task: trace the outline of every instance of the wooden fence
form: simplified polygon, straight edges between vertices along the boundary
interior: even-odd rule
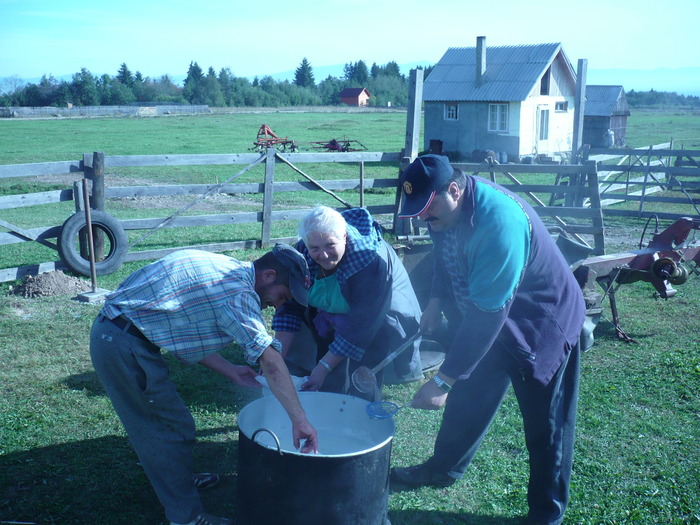
[[[91,208],[103,210],[106,199],[185,195],[194,199],[188,208],[212,194],[262,194],[263,201],[258,211],[182,216],[182,210],[168,217],[120,220],[123,230],[143,232],[139,239],[132,241],[124,261],[148,260],[161,257],[184,246],[155,250],[132,250],[144,237],[163,228],[170,228],[257,223],[261,229],[258,238],[242,241],[188,246],[211,251],[222,251],[265,247],[275,242],[292,242],[293,238],[271,238],[271,224],[277,221],[299,220],[309,209],[281,209],[273,206],[276,194],[298,191],[321,191],[333,195],[344,206],[350,206],[336,191],[355,190],[360,193],[360,206],[364,205],[364,190],[372,188],[390,188],[395,192],[399,172],[410,160],[399,153],[350,152],[346,153],[282,153],[271,148],[262,154],[107,156],[101,153],[86,154],[81,161],[58,162],[0,166],[0,178],[15,177],[30,177],[49,174],[74,174],[77,179],[72,189],[0,197],[0,210],[70,201],[74,201],[76,210],[81,210],[80,179],[86,177],[92,181]],[[584,242],[588,242],[581,236],[590,236],[595,254],[604,254],[604,238],[601,209],[598,203],[596,163],[588,162],[579,166],[537,165],[456,164],[468,172],[495,179],[496,173],[512,182],[504,186],[529,198],[541,216],[555,228]],[[109,186],[109,168],[195,166],[202,165],[245,165],[243,169],[228,180],[216,185],[205,184],[115,187]],[[10,232],[0,234],[0,246],[31,241],[57,249],[52,240],[60,235],[61,225],[24,229],[0,219],[0,225]],[[357,165],[358,177],[348,180],[326,180],[320,183],[298,167],[305,164],[321,164],[330,162]],[[0,270],[0,282],[19,279],[23,276],[65,268],[59,261]],[[572,185],[526,184],[517,179],[541,174],[564,175],[577,183]],[[396,166],[396,175],[391,178],[366,178],[364,169],[374,163],[388,163]],[[254,183],[234,184],[233,180],[260,164],[264,164],[264,179]],[[301,180],[286,182],[275,181],[275,168],[281,164],[298,172]],[[367,206],[372,215],[395,215],[399,201],[397,193],[393,204]],[[564,205],[548,205],[540,194],[557,195],[566,199]],[[400,222],[394,218],[393,231],[400,234]],[[590,207],[583,208],[579,204],[585,199],[592,203]]]
[[[698,208],[700,199],[693,197],[700,188],[700,150],[674,149],[672,142],[638,149],[592,149],[583,157],[597,161],[600,183],[600,199],[606,216],[621,216],[644,217],[654,215],[661,219],[678,219],[680,214],[663,211],[666,204],[686,205],[688,209],[687,216],[700,215]],[[623,202],[638,202],[637,210],[615,208],[610,205]],[[653,196],[660,192],[666,192],[665,196]]]

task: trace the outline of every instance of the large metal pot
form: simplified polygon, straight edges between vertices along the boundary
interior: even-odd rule
[[[395,429],[393,419],[370,419],[366,411],[367,401],[347,395],[317,392],[299,392],[299,398],[310,422],[318,430],[319,455],[300,454],[293,446],[290,420],[278,400],[273,397],[262,397],[245,406],[239,414],[238,505],[242,524],[309,525],[313,524],[354,525],[384,525],[389,522],[387,517],[391,444]]]

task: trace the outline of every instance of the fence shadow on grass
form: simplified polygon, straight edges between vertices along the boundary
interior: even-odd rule
[[[126,437],[106,436],[97,438],[36,448],[0,456],[0,522],[20,522],[41,524],[104,525],[151,525],[167,523],[160,505]],[[238,443],[234,439],[220,442],[199,441],[195,448],[195,465],[198,470],[220,472],[223,476],[218,486],[202,494],[204,506],[213,513],[230,514],[235,507],[235,474]],[[231,430],[225,427],[220,429],[208,429],[198,433],[198,437]]]

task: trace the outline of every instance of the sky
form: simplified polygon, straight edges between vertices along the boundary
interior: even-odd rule
[[[464,0],[356,0],[349,2],[314,0],[130,0],[108,1],[84,0],[0,0],[0,77],[18,77],[23,80],[38,79],[43,75],[58,77],[74,74],[85,68],[97,77],[105,73],[115,77],[122,62],[132,71],[153,78],[183,76],[194,61],[204,70],[228,67],[235,76],[253,78],[296,69],[305,57],[314,69],[364,60],[366,64],[437,62],[449,47],[474,47],[477,36],[485,36],[487,46],[560,42],[575,71],[579,59],[588,59],[588,69],[640,69],[700,67],[700,0],[676,0],[670,4],[649,0],[589,0],[585,2],[502,0],[479,2]]]

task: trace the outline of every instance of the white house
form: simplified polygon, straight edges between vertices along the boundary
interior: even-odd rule
[[[517,161],[526,157],[537,158],[565,156],[572,149],[574,103],[576,88],[576,74],[559,43],[527,45],[486,47],[486,38],[480,35],[474,48],[449,48],[424,81],[424,148],[435,153],[441,152],[456,160],[483,160],[487,150],[495,152],[498,160]]]

